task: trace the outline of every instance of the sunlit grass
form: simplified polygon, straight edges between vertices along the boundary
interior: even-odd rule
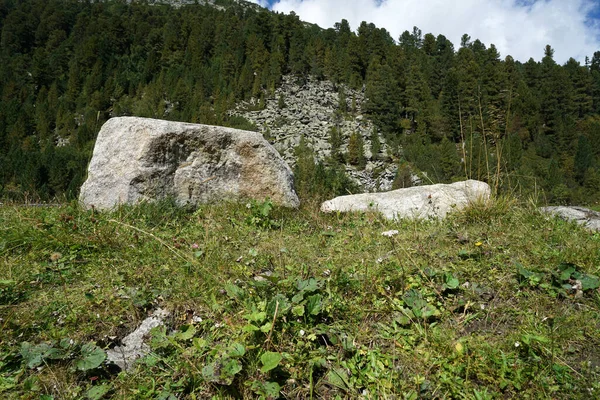
[[[556,280],[558,266],[568,262],[587,277],[600,275],[600,238],[575,225],[539,214],[534,207],[508,198],[479,203],[442,221],[386,221],[376,214],[320,214],[315,203],[295,211],[253,204],[204,206],[197,210],[179,209],[169,202],[122,208],[107,214],[81,209],[75,204],[44,208],[1,206],[0,212],[0,394],[8,398],[83,398],[100,385],[113,398],[169,398],[237,397],[330,398],[532,398],[590,398],[597,391],[600,365],[599,294],[595,287],[581,292],[560,288],[574,279]],[[166,331],[153,335],[151,356],[128,374],[106,365],[86,372],[74,369],[76,355],[54,360],[47,358],[36,368],[27,368],[20,350],[24,342],[56,344],[67,337],[77,345],[93,342],[105,349],[113,346],[159,306],[172,312]],[[191,336],[172,334],[186,331],[195,315]],[[518,272],[519,267],[534,274],[528,279]],[[279,359],[272,369],[264,364]]]

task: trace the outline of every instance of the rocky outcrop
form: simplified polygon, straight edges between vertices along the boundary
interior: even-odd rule
[[[462,209],[469,204],[476,201],[489,198],[491,192],[488,183],[472,180],[468,180],[451,184],[439,184],[413,187],[380,193],[367,193],[337,197],[322,204],[321,211],[326,212],[338,211],[343,212],[362,212],[369,211],[380,212],[388,219],[413,218],[419,219],[434,218],[444,218],[449,212]]]
[[[98,135],[88,173],[88,177],[81,189],[80,200],[87,207],[94,206],[100,209],[108,209],[120,204],[131,204],[143,201],[151,201],[171,197],[179,204],[196,204],[226,200],[235,201],[245,199],[263,200],[268,197],[276,204],[297,208],[299,201],[293,187],[293,177],[289,167],[274,148],[257,133],[221,127],[130,117],[111,118],[105,123]]]
[[[600,213],[586,208],[574,206],[551,206],[539,208],[542,212],[559,217],[565,220],[572,221],[584,226],[587,229],[593,231],[600,231]]]
[[[309,77],[302,81],[292,76],[284,76],[282,83],[271,96],[267,97],[263,106],[258,108],[258,100],[240,103],[230,114],[243,117],[257,126],[259,130],[274,146],[292,167],[295,163],[294,149],[303,135],[314,152],[318,161],[326,160],[331,154],[331,145],[329,141],[330,129],[335,127],[340,130],[343,143],[341,147],[341,152],[346,152],[350,135],[354,132],[361,134],[365,145],[364,151],[367,162],[366,168],[362,170],[349,165],[345,167],[346,173],[366,191],[379,191],[391,189],[397,167],[391,163],[384,161],[387,148],[384,139],[380,137],[381,151],[375,156],[371,151],[371,135],[373,131],[373,124],[361,114],[361,106],[365,99],[363,91],[353,90],[342,85],[336,86],[331,81],[322,81]],[[340,112],[340,105],[349,112]]]
[[[165,4],[170,5],[176,8],[179,8],[183,6],[198,4],[201,5],[206,5],[214,7],[220,10],[224,10],[225,7],[215,4],[215,0],[146,0],[148,5],[158,5]],[[132,2],[132,0],[127,0],[128,4]]]

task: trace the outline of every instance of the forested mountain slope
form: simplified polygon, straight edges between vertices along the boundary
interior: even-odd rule
[[[467,177],[485,180],[500,190],[544,191],[548,201],[555,203],[591,203],[600,189],[600,51],[583,65],[572,59],[562,66],[554,61],[552,48],[547,45],[541,62],[519,62],[499,54],[495,47],[465,36],[456,46],[442,35],[423,34],[416,28],[394,39],[384,30],[365,22],[354,32],[345,20],[326,30],[301,22],[297,16],[278,14],[238,1],[171,5],[118,1],[0,0],[1,49],[0,54],[0,197],[21,197],[26,193],[44,199],[62,195],[75,196],[85,176],[85,170],[98,129],[110,116],[131,115],[258,129],[230,111],[242,101],[254,98],[258,110],[274,99],[285,75],[294,76],[299,86],[311,79],[331,81],[336,88],[345,87],[365,93],[360,109],[372,121],[385,148],[379,157],[400,167],[396,186],[410,185],[410,175],[423,172],[429,181],[446,182]],[[354,149],[363,146],[356,134],[353,146],[340,146],[345,150],[315,166],[310,158],[296,167],[299,184],[307,193],[344,191],[351,184],[345,181],[339,164],[348,163],[359,167],[364,162]],[[338,104],[340,118],[354,118],[350,99]],[[326,189],[301,184],[321,173]],[[327,132],[331,143],[336,143],[336,131]],[[311,151],[300,146],[297,155]]]

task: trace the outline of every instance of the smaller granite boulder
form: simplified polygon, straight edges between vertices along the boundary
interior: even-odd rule
[[[369,193],[337,197],[331,200],[325,201],[321,206],[321,211],[326,212],[338,211],[343,212],[358,212],[373,211],[380,212],[388,219],[412,218],[417,219],[427,219],[444,218],[448,212],[462,209],[470,203],[480,200],[485,200],[489,198],[491,191],[487,183],[474,180],[469,180],[450,184],[439,184],[413,187],[380,193]]]
[[[86,180],[81,188],[80,199],[84,206],[109,209],[120,204],[134,204],[141,201],[153,201],[172,197],[179,205],[250,199],[263,200],[268,197],[276,204],[297,208],[299,200],[294,190],[293,175],[290,168],[272,146],[258,133],[222,127],[131,117],[119,117],[108,120],[99,131]]]
[[[574,206],[551,206],[539,208],[542,212],[556,216],[569,221],[574,221],[583,226],[587,229],[593,231],[600,231],[600,213],[586,208]]]
[[[152,315],[145,319],[137,329],[122,339],[122,345],[107,350],[107,357],[108,361],[112,362],[119,366],[122,370],[131,370],[136,360],[145,356],[150,352],[150,346],[145,343],[145,339],[153,328],[164,325],[164,320],[168,317],[168,313],[162,309],[157,309]]]

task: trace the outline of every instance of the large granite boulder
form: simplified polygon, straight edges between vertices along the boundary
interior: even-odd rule
[[[488,199],[491,191],[488,184],[474,180],[469,180],[450,184],[439,184],[413,187],[380,193],[370,193],[342,196],[323,202],[320,209],[324,212],[375,211],[380,212],[388,219],[411,218],[419,219],[436,218],[444,218],[448,212],[461,209],[473,202],[482,199]]]
[[[108,120],[99,132],[86,180],[81,189],[80,200],[87,207],[93,206],[100,209],[109,209],[119,204],[129,204],[172,197],[180,204],[192,204],[249,199],[263,200],[268,197],[276,204],[292,207],[299,206],[299,200],[294,190],[292,172],[276,150],[258,133],[222,127],[131,117],[119,117]]]
[[[542,212],[570,221],[574,221],[583,226],[587,229],[593,231],[600,231],[600,213],[586,208],[575,206],[550,206],[539,208]]]

